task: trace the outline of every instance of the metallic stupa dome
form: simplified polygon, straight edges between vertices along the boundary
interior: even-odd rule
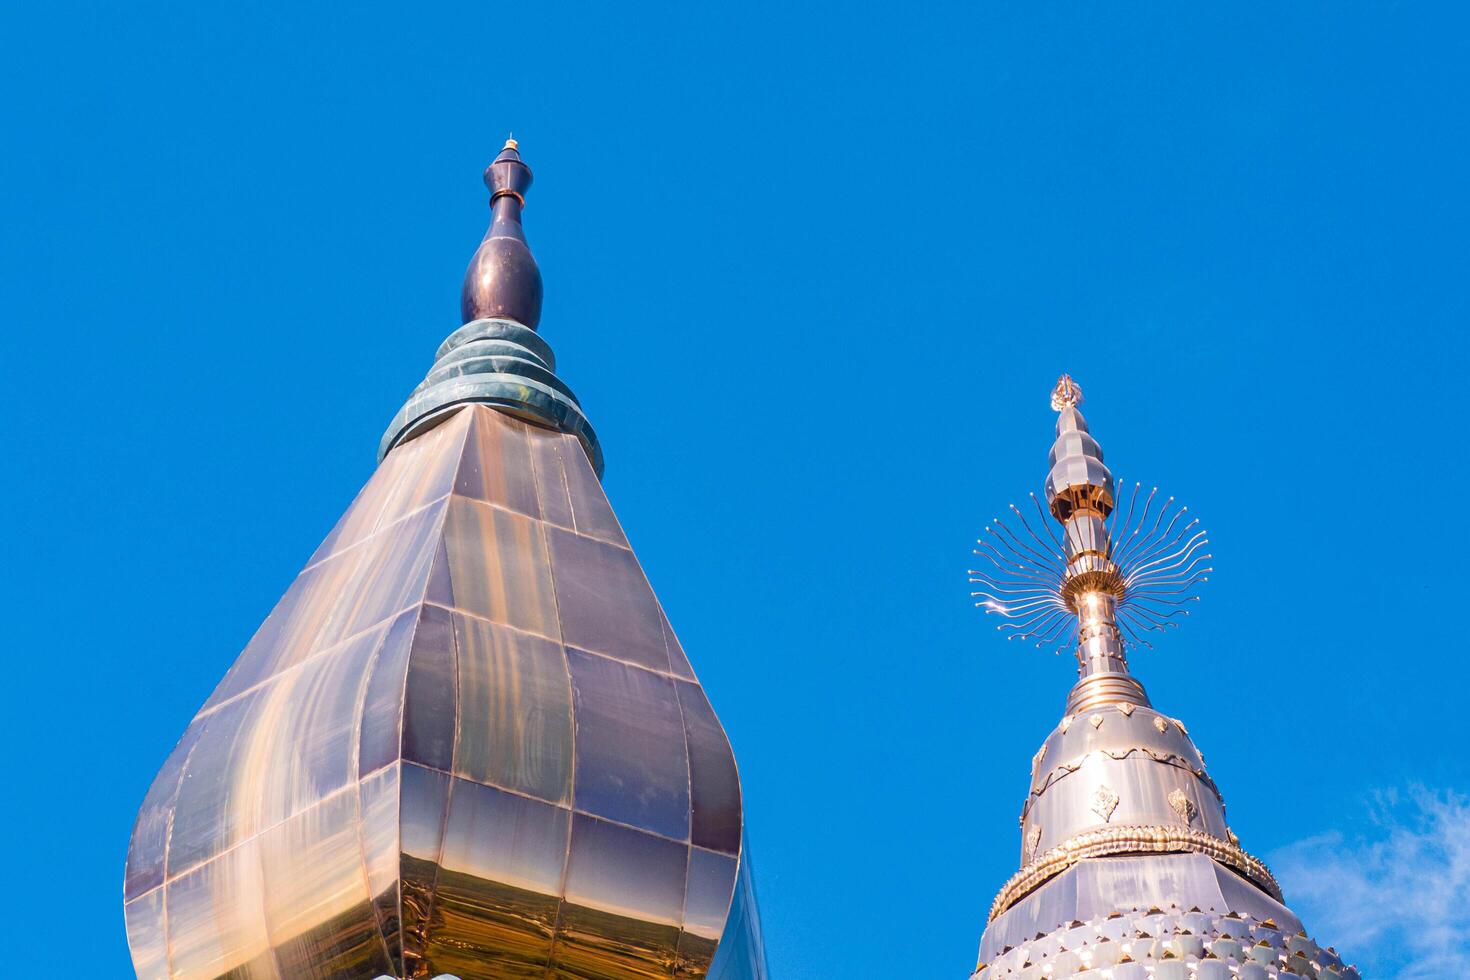
[[[520,230],[519,213],[530,176],[511,145],[489,169],[495,221],[466,278],[464,326],[454,332],[384,438],[377,470],[186,729],[139,808],[123,883],[127,932],[137,975],[144,980],[276,980],[458,977],[765,978],[765,964],[743,824],[740,782],[730,744],[602,490],[598,445],[536,326],[541,279]]]

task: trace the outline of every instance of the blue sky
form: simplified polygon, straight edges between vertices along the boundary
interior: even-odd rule
[[[1060,715],[1071,665],[1000,642],[968,601],[969,542],[1005,503],[1041,487],[1052,422],[1046,394],[1060,370],[1075,374],[1115,475],[1161,485],[1206,519],[1219,572],[1189,626],[1134,663],[1157,705],[1189,722],[1246,848],[1272,858],[1307,925],[1383,978],[1467,973],[1462,941],[1470,899],[1470,773],[1463,726],[1468,452],[1465,443],[1470,14],[1454,4],[808,5],[9,5],[1,15],[0,382],[8,433],[0,505],[7,516],[3,635],[12,737],[4,825],[11,881],[23,884],[32,953],[64,949],[100,976],[128,976],[121,912],[122,868],[131,821],[153,773],[199,704],[371,471],[380,432],[456,323],[458,280],[488,216],[478,174],[512,129],[538,178],[525,219],[548,289],[542,331],[602,437],[609,494],[737,749],[774,974],[777,978],[966,976],[992,895],[1017,863],[1017,815],[1034,749]]]

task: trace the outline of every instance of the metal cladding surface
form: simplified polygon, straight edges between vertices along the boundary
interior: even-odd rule
[[[125,873],[126,925],[137,971],[142,978],[295,978],[460,977],[765,977],[760,931],[742,845],[740,786],[731,747],[634,556],[577,439],[478,405],[465,407],[389,455],[199,712],[153,784],[137,820]]]
[[[1224,841],[1229,839],[1220,792],[1205,770],[1204,760],[1179,722],[1148,708],[1121,702],[1078,716],[1067,716],[1034,756],[1031,788],[1022,812],[1023,864],[1084,832],[1123,825],[1173,827],[1186,831],[1202,831]]]
[[[598,442],[535,327],[540,313],[541,279],[519,225],[530,176],[511,140],[487,172],[495,219],[468,272],[463,297],[465,318],[383,438],[378,469],[186,730],[144,799],[130,844],[124,888],[127,931],[136,971],[143,980],[194,980],[561,977],[766,980],[765,956],[743,829],[740,783],[731,747],[603,493]]]
[[[1064,717],[1033,758],[1030,789],[1021,810],[1020,868],[997,893],[981,943],[975,980],[1081,977],[1090,980],[1356,979],[1357,971],[1307,938],[1266,865],[1243,850],[1226,822],[1224,801],[1183,723],[1156,710],[1128,666],[1126,647],[1146,644],[1141,634],[1170,627],[1195,586],[1207,580],[1207,537],[1170,500],[1156,507],[1150,492],[1134,521],[1139,493],[1118,501],[1099,446],[1078,410],[1083,392],[1064,374],[1051,397],[1059,417],[1045,490],[1047,512],[1035,504],[1045,535],[1037,534],[1020,509],[1012,508],[1026,537],[998,520],[977,552],[989,565],[972,573],[981,607],[1010,621],[1000,627],[1043,645],[1074,639],[1080,676],[1069,696]],[[1049,516],[1062,526],[1060,538],[1045,522]]]
[[[1085,980],[1359,980],[1359,973],[1330,948],[1323,948],[1307,937],[1291,911],[1206,857],[1195,854],[1135,856],[1084,861],[1042,887],[989,926],[982,942],[976,980],[1041,980],[1046,977]],[[1187,894],[1190,905],[1150,897]]]

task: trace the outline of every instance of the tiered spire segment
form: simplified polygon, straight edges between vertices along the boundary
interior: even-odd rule
[[[1082,401],[1082,390],[1069,375],[1063,374],[1052,393],[1051,405],[1059,413],[1045,491],[1050,514],[1062,524],[1065,566],[1060,591],[1064,604],[1078,620],[1078,662],[1082,680],[1069,711],[1112,701],[1149,704],[1142,687],[1129,673],[1118,618],[1118,604],[1126,597],[1123,576],[1112,558],[1112,545],[1107,520],[1114,507],[1112,474],[1105,465],[1101,448],[1091,434],[1077,405]]]
[[[1140,508],[1140,484],[1129,489],[1125,506],[1115,496],[1114,479],[1080,409],[1082,388],[1064,373],[1051,394],[1052,408],[1059,413],[1044,492],[1046,508],[1032,495],[1032,507],[1040,521],[1038,534],[1021,508],[1011,505],[1012,518],[995,520],[977,544],[983,563],[971,573],[977,605],[1007,621],[996,627],[1011,639],[1031,640],[1038,647],[1075,645],[1080,678],[1067,703],[1069,714],[1112,703],[1149,704],[1142,686],[1130,673],[1126,652],[1129,646],[1151,647],[1144,634],[1172,629],[1198,596],[1189,593],[1209,578],[1206,532],[1170,497],[1156,505],[1157,487],[1147,493]],[[1049,526],[1052,520],[1061,525],[1060,535]]]
[[[1101,448],[1090,434],[1086,423],[1077,407],[1083,400],[1082,388],[1068,375],[1063,373],[1051,393],[1051,407],[1058,412],[1057,437],[1049,457],[1051,468],[1045,488],[1048,505],[1056,519],[1065,522],[1075,510],[1105,518],[1113,508],[1113,477],[1104,463]]]
[[[434,427],[458,407],[467,403],[489,404],[525,420],[578,438],[599,477],[604,470],[600,445],[572,390],[556,376],[552,349],[536,332],[541,313],[542,285],[540,271],[526,241],[521,218],[533,174],[521,158],[516,141],[511,139],[485,172],[485,182],[491,193],[492,220],[489,230],[471,260],[461,289],[461,312],[466,322],[440,346],[431,370],[397,414],[379,444],[380,461],[396,446]]]
[[[987,931],[973,980],[1249,980],[1360,980],[1360,973],[1334,950],[1310,939],[1295,915],[1201,855],[1175,855],[1169,875],[1182,891],[1197,897],[1184,904],[1168,901],[1117,904],[1112,899],[1119,878],[1130,874],[1147,881],[1158,873],[1152,857],[1115,858],[1107,868],[1097,864],[1078,868],[1075,895],[1064,899],[1053,890],[1069,883],[1059,882],[1038,892]],[[1047,919],[1045,907],[1062,901],[1071,907],[1063,928],[1038,934],[1036,924]]]

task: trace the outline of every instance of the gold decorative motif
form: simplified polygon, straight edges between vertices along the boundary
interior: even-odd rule
[[[1183,735],[1188,736],[1188,732],[1183,722],[1174,718],[1173,723]]]
[[[1051,393],[1050,404],[1053,411],[1061,411],[1066,408],[1074,408],[1083,401],[1082,389],[1069,375],[1064,373],[1060,377]]]
[[[1118,795],[1105,785],[1100,785],[1092,796],[1091,810],[1100,816],[1107,823],[1116,809],[1119,801]]]
[[[1126,749],[1097,748],[1067,763],[1059,763],[1043,776],[1038,772],[1033,778],[1033,784],[1023,808],[1023,814],[1029,812],[1030,807],[1059,780],[1080,770],[1091,756],[1098,755],[1116,761],[1124,761],[1139,753],[1155,761],[1181,769],[1196,777],[1223,805],[1224,801],[1216,784],[1203,769],[1197,769],[1192,761],[1176,753],[1154,750],[1147,747],[1133,747]]]
[[[1024,860],[1028,863],[1033,860],[1042,834],[1042,831],[1039,825],[1033,825],[1026,835]]]
[[[1073,716],[1069,715],[1065,715],[1061,720],[1059,727],[1060,731],[1065,734],[1068,730],[1073,719]]]
[[[1168,794],[1167,800],[1170,806],[1179,817],[1187,823],[1192,823],[1197,813],[1197,807],[1189,797],[1180,789],[1176,788]]]
[[[1073,837],[1035,858],[1007,881],[992,904],[988,919],[993,920],[1017,901],[1044,883],[1081,860],[1118,854],[1196,852],[1238,870],[1278,901],[1282,899],[1279,885],[1263,862],[1243,851],[1238,845],[1198,830],[1156,826],[1123,826],[1096,829]]]
[[[1039,773],[1047,751],[1047,743],[1043,743],[1033,757],[1032,770],[1032,777],[1034,780]]]
[[[1161,716],[1155,716],[1153,723],[1155,728],[1162,734],[1167,732],[1168,728],[1168,722]]]
[[[1126,717],[1131,717],[1131,715],[1136,709],[1136,705],[1130,702],[1123,702],[1118,705],[1118,710]]]
[[[1125,652],[1134,647],[1152,648],[1144,634],[1165,631],[1185,609],[1167,610],[1199,598],[1189,593],[1211,575],[1208,535],[1173,497],[1158,498],[1156,488],[1114,486],[1100,448],[1079,411],[1084,391],[1070,375],[1061,374],[1050,393],[1051,408],[1060,413],[1051,454],[1053,474],[1045,490],[1045,506],[1033,492],[1026,508],[1011,504],[1006,518],[995,517],[975,544],[981,567],[969,570],[974,605],[1005,620],[994,627],[1009,639],[1030,640],[1037,648],[1053,648],[1059,653],[1075,643],[1081,676],[1068,697],[1066,713],[1081,716],[1121,701],[1147,705],[1142,686],[1128,671]],[[1048,524],[1052,519],[1061,525],[1065,543]]]
[[[1236,846],[1240,846],[1240,840],[1233,830],[1227,827],[1227,836],[1231,844]]]
[[[1094,729],[1099,729],[1104,721],[1104,716],[1100,713],[1090,715],[1089,721]]]

